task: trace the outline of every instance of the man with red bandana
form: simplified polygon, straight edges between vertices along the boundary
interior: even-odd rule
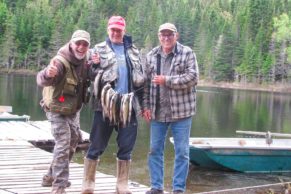
[[[43,88],[43,98],[40,104],[45,111],[48,119],[51,123],[51,130],[54,137],[55,143],[53,154],[53,159],[46,175],[44,175],[42,182],[42,186],[52,186],[52,194],[61,194],[66,193],[64,188],[70,186],[69,177],[69,164],[75,152],[80,136],[79,116],[78,115],[83,103],[86,101],[85,96],[87,90],[88,74],[88,68],[86,64],[87,58],[87,54],[90,44],[90,34],[83,30],[78,30],[73,33],[70,41],[61,48],[59,50],[56,56],[52,58],[48,66],[37,74],[37,84]]]
[[[113,16],[109,19],[107,29],[108,37],[105,41],[95,45],[92,51],[92,60],[94,63],[92,66],[94,72],[103,72],[101,80],[102,85],[109,83],[114,91],[120,95],[124,95],[128,93],[134,92],[134,97],[141,102],[142,96],[137,93],[143,91],[138,88],[144,85],[144,77],[138,49],[133,45],[131,37],[125,34],[126,32],[126,24],[124,18],[120,16]],[[96,168],[102,155],[106,148],[114,129],[117,133],[117,138],[116,138],[118,149],[116,157],[117,169],[117,175],[116,194],[131,194],[128,185],[129,170],[131,161],[131,154],[134,147],[137,135],[137,130],[138,126],[137,119],[137,106],[134,102],[132,114],[126,127],[117,123],[111,123],[108,118],[103,118],[102,112],[103,108],[97,96],[93,96],[94,119],[90,135],[90,145],[84,161],[84,172],[82,193],[93,193],[95,184],[95,178]]]

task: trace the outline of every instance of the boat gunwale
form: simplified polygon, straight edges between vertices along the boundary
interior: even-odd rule
[[[276,150],[276,151],[280,150],[284,151],[285,150],[290,150],[291,152],[291,143],[289,147],[285,145],[284,146],[280,145],[278,146],[273,144],[255,145],[257,146],[252,145],[244,144],[246,145],[240,144],[234,145],[229,143],[229,141],[236,141],[238,142],[242,140],[248,141],[248,140],[265,142],[265,138],[222,138],[218,137],[212,138],[203,138],[196,137],[198,138],[190,138],[189,141],[189,147],[192,147],[202,149],[238,149],[243,150],[247,149],[260,150]],[[222,145],[214,144],[212,144],[206,141],[210,141],[212,140],[229,140],[226,144]],[[291,142],[291,138],[278,139],[280,138],[274,138],[273,141],[289,141]],[[199,142],[193,144],[192,142],[196,140],[202,140],[207,142],[203,142],[199,143]],[[169,141],[173,142],[173,138]]]
[[[189,145],[190,148],[205,149],[232,149],[247,150],[245,149],[250,150],[250,149],[253,150],[276,150],[276,151],[280,150],[284,151],[285,150],[291,151],[291,146],[287,147],[288,148],[284,147],[262,147],[246,146],[226,146],[228,145],[223,146],[219,146],[203,145],[197,145],[199,146],[193,145]]]
[[[290,146],[281,146],[283,145],[278,146],[271,144],[267,144],[256,146],[250,145],[252,146],[245,144],[246,145],[239,144],[235,145],[227,144],[225,145],[209,144],[209,142],[198,142],[193,144],[192,142],[195,140],[206,140],[204,141],[213,140],[227,140],[236,141],[238,142],[242,140],[263,141],[264,143],[265,139],[266,138],[234,138],[228,137],[224,138],[220,137],[214,137],[208,138],[200,137],[197,137],[193,138],[189,138],[189,146],[190,148],[205,149],[238,149],[243,150],[247,149],[260,150],[276,150],[276,151],[280,150],[284,151],[285,150],[291,150],[291,145],[290,143]],[[277,138],[274,138],[273,141],[289,141],[291,142],[291,138],[285,138],[281,139]],[[174,142],[173,137],[168,138],[172,144]]]

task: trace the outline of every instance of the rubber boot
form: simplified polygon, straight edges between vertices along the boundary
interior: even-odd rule
[[[118,160],[117,158],[117,176],[116,193],[119,194],[132,194],[132,193],[129,189],[128,185],[129,171],[131,161],[129,160]]]
[[[94,193],[95,183],[95,179],[96,169],[99,162],[99,160],[93,160],[86,158],[84,158],[84,170],[82,186],[82,194],[92,194]]]
[[[42,181],[41,185],[44,187],[51,187],[54,180],[52,176],[44,175]],[[71,182],[69,181],[67,181],[66,187],[70,187],[71,186]]]

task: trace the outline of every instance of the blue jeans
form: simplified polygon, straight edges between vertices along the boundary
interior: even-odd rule
[[[150,149],[150,152],[148,158],[148,163],[150,175],[151,184],[151,188],[163,190],[164,186],[164,153],[165,141],[167,134],[168,128],[171,128],[174,141],[175,156],[174,169],[174,173],[172,181],[172,186],[173,190],[178,190],[185,191],[186,187],[186,181],[188,173],[189,165],[189,142],[190,132],[192,121],[192,117],[187,118],[183,119],[173,122],[165,122],[151,121]]]
[[[120,160],[131,160],[131,154],[133,150],[136,141],[137,133],[137,127],[138,127],[137,123],[136,114],[132,114],[129,125],[124,128],[109,124],[110,123],[107,117],[104,122],[103,116],[101,111],[95,111],[94,118],[90,135],[90,145],[86,157],[92,160],[96,160],[102,155],[106,148],[114,128],[118,134],[116,138],[117,143],[118,147],[117,158]]]

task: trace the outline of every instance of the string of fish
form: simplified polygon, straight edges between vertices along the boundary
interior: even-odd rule
[[[117,92],[113,89],[109,83],[107,83],[103,88],[101,92],[101,102],[103,113],[103,119],[108,118],[109,118],[110,123],[115,124],[117,125],[121,123],[123,127],[126,127],[130,121],[131,116],[131,114],[132,116],[134,92],[123,94],[121,94]]]
[[[110,123],[116,125],[122,124],[123,127],[126,127],[130,121],[132,113],[133,108],[134,92],[129,93],[125,94],[120,94],[113,89],[109,83],[106,83],[102,89],[101,84],[101,79],[104,71],[100,70],[97,74],[94,81],[93,88],[94,94],[97,99],[100,99],[102,107],[103,113],[103,119],[105,120],[106,117],[109,118]]]

